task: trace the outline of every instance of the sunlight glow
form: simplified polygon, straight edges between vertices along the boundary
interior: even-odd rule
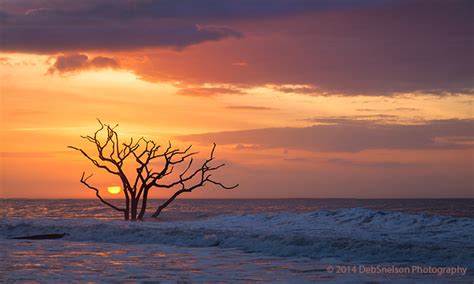
[[[109,186],[108,188],[108,192],[111,194],[116,194],[120,193],[121,189],[121,187],[119,186]]]

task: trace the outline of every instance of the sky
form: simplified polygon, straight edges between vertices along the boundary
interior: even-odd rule
[[[216,141],[218,161],[227,163],[217,174],[220,181],[230,184],[239,183],[239,188],[228,190],[210,186],[188,194],[188,198],[474,198],[474,119],[473,106],[474,84],[474,9],[472,1],[374,0],[198,0],[95,0],[73,1],[51,0],[0,0],[0,198],[92,198],[94,194],[79,183],[82,172],[94,173],[93,182],[104,191],[104,197],[113,198],[104,189],[118,182],[66,146],[87,147],[80,135],[92,134],[99,126],[95,118],[119,126],[117,130],[124,139],[143,136],[166,145],[169,140],[181,147],[192,144],[204,159]],[[170,191],[154,190],[151,197],[162,198],[168,196]]]

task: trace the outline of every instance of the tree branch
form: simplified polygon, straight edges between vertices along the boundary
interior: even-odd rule
[[[177,188],[176,192],[155,211],[155,217],[182,193],[190,192],[209,183],[225,189],[233,189],[239,185],[227,186],[211,178],[211,173],[222,167],[226,164],[210,165],[213,160],[216,147],[214,142],[209,157],[198,168],[192,169],[195,161],[192,157],[199,152],[191,152],[192,145],[183,150],[174,147],[168,141],[168,147],[160,152],[161,146],[152,140],[142,137],[135,141],[132,137],[129,142],[121,142],[115,129],[118,125],[112,126],[103,123],[98,119],[100,128],[91,135],[81,137],[95,146],[97,154],[93,157],[80,148],[72,146],[68,147],[79,152],[97,167],[103,169],[112,174],[119,176],[122,182],[125,201],[125,209],[117,207],[103,199],[100,194],[99,189],[90,185],[87,181],[92,175],[86,177],[84,172],[81,178],[81,183],[94,191],[101,202],[117,211],[124,212],[124,218],[134,220],[143,218],[146,210],[148,194],[151,188]],[[136,176],[129,176],[125,173],[124,166],[125,161],[135,161]],[[161,159],[164,163],[160,169],[154,170],[149,166],[155,159]],[[166,176],[177,178],[170,180],[170,183],[159,183]],[[174,169],[181,169],[179,173],[174,173]],[[141,200],[141,208],[137,205]],[[181,167],[184,162],[185,166]]]
[[[125,212],[125,209],[123,209],[119,208],[112,204],[106,201],[100,196],[99,189],[88,184],[87,181],[87,180],[93,176],[92,174],[86,177],[85,176],[85,172],[83,172],[80,182],[86,186],[90,189],[94,190],[96,193],[96,195],[101,202],[114,209],[120,212]]]
[[[69,146],[67,147],[76,150],[80,152],[89,160],[97,167],[107,170],[108,172],[113,174],[115,175],[119,175],[119,172],[115,171],[114,171],[107,166],[105,165],[99,164],[99,162],[91,157],[83,150],[79,148],[73,146]]]
[[[217,166],[212,167],[207,164],[214,160],[214,153],[217,144],[213,143],[213,147],[211,151],[210,156],[202,165],[202,166],[187,176],[185,176],[193,162],[192,158],[184,170],[179,176],[179,180],[172,183],[166,185],[154,183],[152,186],[164,188],[171,188],[178,185],[181,185],[181,189],[177,191],[167,200],[161,205],[158,208],[152,216],[153,217],[157,217],[161,212],[164,209],[172,202],[181,194],[187,192],[192,192],[194,189],[205,186],[207,182],[211,183],[225,189],[233,189],[239,186],[239,183],[232,186],[227,186],[220,182],[211,179],[211,175],[210,172],[214,171],[224,166],[226,164],[221,164]],[[186,183],[198,176],[201,176],[198,182],[192,185],[186,185]]]

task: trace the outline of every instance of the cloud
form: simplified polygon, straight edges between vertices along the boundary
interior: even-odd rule
[[[335,1],[329,0],[240,0],[122,0],[88,0],[73,2],[50,0],[4,0],[1,5],[6,12],[28,15],[43,15],[51,17],[65,17],[72,18],[81,17],[129,20],[138,19],[162,19],[177,18],[210,19],[242,19],[283,16],[310,11],[339,10],[383,5],[395,1],[391,0],[366,0],[362,1],[344,0]]]
[[[9,1],[2,3],[5,10],[0,13],[0,22],[2,26],[2,43],[0,47],[0,51],[36,53],[49,53],[81,51],[114,50],[127,50],[159,47],[164,48],[182,48],[195,44],[207,41],[219,40],[228,37],[241,37],[242,33],[225,26],[206,24],[199,24],[191,16],[173,17],[173,9],[188,11],[188,7],[160,1],[80,1],[81,3],[51,1],[22,1],[16,3]],[[166,10],[160,8],[167,5]]]
[[[103,0],[68,1],[48,0],[2,1],[0,20],[2,28],[1,51],[43,53],[138,50],[145,53],[150,62],[132,68],[142,78],[158,81],[164,78],[193,85],[222,84],[253,86],[273,85],[282,86],[279,91],[312,95],[369,95],[378,96],[420,92],[441,96],[457,94],[474,94],[473,76],[474,72],[472,25],[472,0],[443,1],[403,0],[332,1],[328,0],[204,0],[200,1],[186,0]],[[303,85],[308,87],[297,88],[282,87],[286,85]],[[177,50],[181,52],[162,51],[163,48]]]
[[[100,68],[114,68],[118,67],[118,63],[115,59],[101,56],[98,56],[91,59],[90,63],[93,67]]]
[[[302,94],[313,95],[320,95],[324,92],[323,91],[315,86],[307,85],[282,85],[280,86],[276,85],[271,88],[279,92],[288,93]]]
[[[260,111],[264,110],[262,111],[274,110],[274,108],[267,107],[261,106],[240,105],[239,105],[235,105],[237,106],[227,106],[226,109],[237,110],[243,110]]]
[[[394,123],[399,122],[401,118],[397,115],[385,114],[372,114],[370,115],[364,115],[342,116],[320,117],[316,117],[302,120],[304,121],[321,124],[349,124],[353,125],[355,124],[364,125],[368,123],[379,123],[377,124],[386,123]]]
[[[93,25],[85,23],[81,25],[61,25],[61,23],[50,25],[45,24],[40,21],[35,21],[29,25],[4,24],[2,28],[2,43],[0,50],[5,51],[35,53],[53,53],[67,51],[96,51],[125,50],[161,47],[183,48],[190,45],[213,40],[217,40],[228,37],[241,37],[240,33],[226,27],[206,27],[180,23],[176,24],[170,23],[154,24],[138,23],[127,24],[115,23],[100,25]]]
[[[396,108],[395,111],[418,111],[421,109],[417,108],[412,108],[402,107],[400,108]]]
[[[310,159],[304,158],[299,157],[297,158],[285,158],[282,160],[289,162],[297,163],[308,162],[314,162]]]
[[[383,111],[387,112],[402,111],[410,111],[408,112],[415,111],[419,111],[422,109],[417,108],[399,107],[401,108],[387,109],[374,109],[366,108],[356,109],[356,111],[365,112],[378,112]]]
[[[257,150],[262,148],[258,145],[249,145],[239,144],[235,146],[234,149],[238,151],[243,150]]]
[[[248,66],[248,63],[246,62],[242,62],[243,61],[239,62],[235,62],[230,65],[240,67],[244,67]]]
[[[61,55],[56,58],[54,64],[49,68],[48,73],[52,74],[56,72],[61,73],[66,73],[78,71],[88,69],[99,69],[110,68],[114,69],[119,67],[119,62],[112,58],[100,56],[90,58],[86,55],[82,54],[74,54],[70,55]]]
[[[272,128],[210,133],[177,137],[182,140],[208,143],[214,141],[218,144],[230,144],[257,145],[268,148],[280,148],[297,149],[320,152],[355,152],[373,149],[448,149],[472,147],[474,140],[473,120],[450,119],[452,120],[436,120],[428,121],[423,124],[411,125],[387,124],[380,124],[369,121],[358,121],[354,123],[342,120],[333,125],[318,125],[302,128]]]
[[[188,96],[209,97],[219,95],[240,95],[245,94],[242,90],[234,88],[214,87],[194,87],[192,88],[184,88],[177,91],[176,94],[181,95]]]
[[[436,0],[432,1],[405,0],[375,5],[362,6],[355,9],[325,9],[291,13],[285,17],[250,18],[245,20],[221,21],[239,30],[246,36],[240,40],[221,41],[208,45],[200,45],[176,54],[158,53],[151,56],[149,66],[140,67],[139,72],[159,80],[165,74],[172,78],[183,79],[194,84],[224,84],[260,86],[274,85],[276,91],[311,95],[355,95],[390,96],[409,93],[442,96],[461,94],[474,95],[474,59],[471,54],[473,44],[471,15],[472,1],[465,0],[443,1]],[[237,69],[231,64],[242,61],[248,63],[247,67]]]
[[[3,65],[10,65],[10,61],[9,63],[10,59],[7,57],[0,57],[0,64]]]
[[[351,160],[349,159],[333,158],[331,159],[327,159],[326,162],[343,166],[347,167],[348,166],[354,167],[375,168],[379,169],[382,168],[391,169],[411,167],[419,167],[420,165],[419,163],[407,162],[381,161],[383,162],[371,162],[363,161],[365,162]]]

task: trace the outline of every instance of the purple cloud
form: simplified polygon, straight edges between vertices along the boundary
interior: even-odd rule
[[[200,83],[239,84],[243,86],[271,84],[308,85],[306,88],[280,88],[281,92],[293,92],[309,94],[382,95],[420,91],[437,95],[448,95],[457,93],[474,94],[473,76],[474,72],[472,17],[472,1],[466,0],[442,1],[405,0],[397,1],[388,0],[342,1],[320,0],[175,0],[103,0],[68,1],[50,0],[3,0],[0,14],[1,36],[0,51],[45,53],[128,50],[134,49],[165,48],[182,49],[191,45],[230,38],[242,38],[245,33],[253,35],[228,45],[206,46],[202,52],[196,48],[188,58],[185,53],[167,54],[166,58],[149,56],[151,68],[139,68],[142,78],[162,78],[164,73],[169,78],[192,78],[196,85]],[[247,62],[246,68],[235,69],[235,62]],[[183,69],[200,71],[182,75]],[[205,64],[208,70],[200,72]]]
[[[411,125],[378,124],[370,121],[357,121],[353,123],[347,120],[332,121],[335,125],[318,125],[302,128],[272,128],[200,134],[177,137],[181,140],[203,142],[207,143],[212,142],[219,144],[242,144],[257,145],[268,148],[281,148],[328,152],[355,152],[373,149],[447,149],[473,147],[474,139],[474,120],[462,120],[458,119],[429,121],[423,124]]]
[[[54,64],[49,68],[48,72],[52,74],[56,72],[61,73],[65,73],[78,71],[86,69],[99,69],[110,68],[114,69],[119,67],[118,61],[112,58],[100,56],[90,58],[86,55],[82,54],[74,54],[70,55],[61,55],[56,58]]]

